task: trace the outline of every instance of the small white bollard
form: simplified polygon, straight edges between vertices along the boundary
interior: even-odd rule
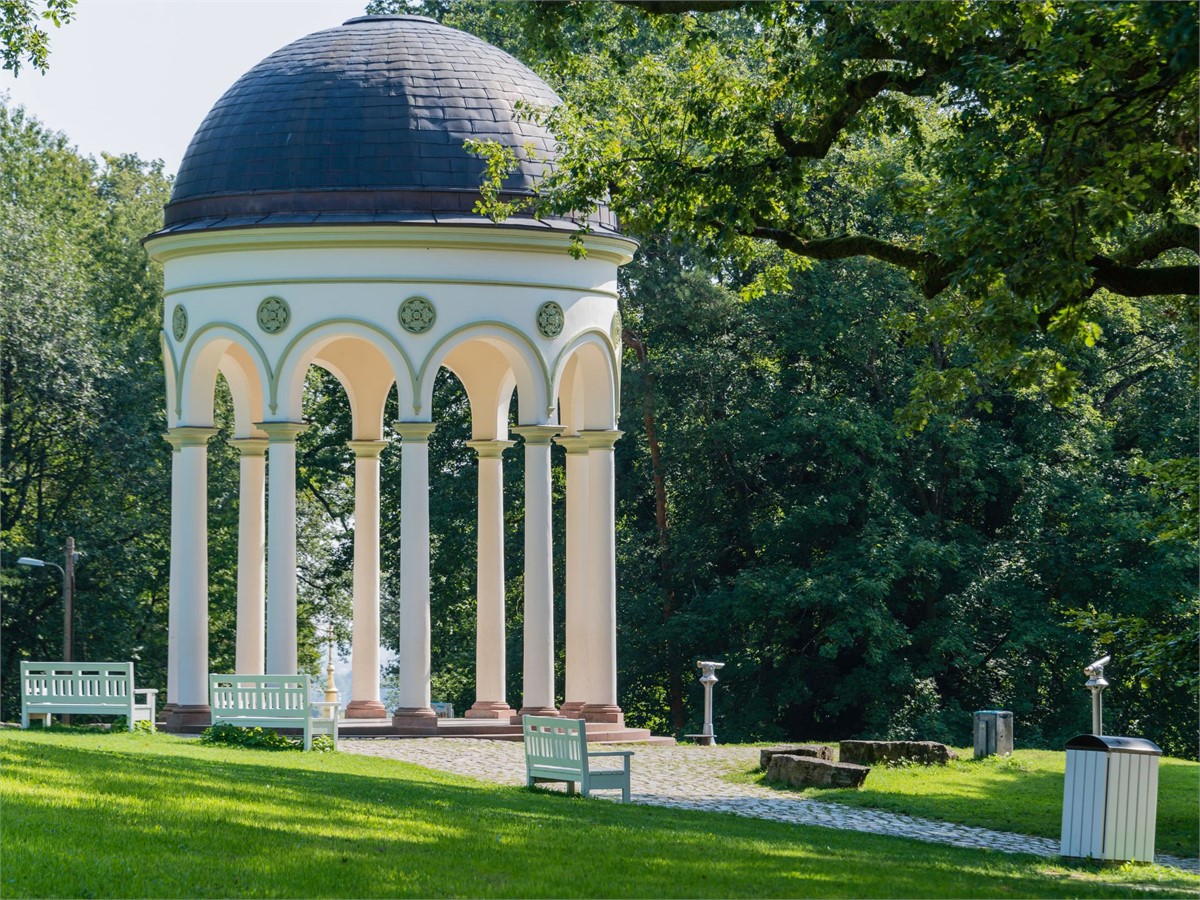
[[[700,680],[705,692],[705,704],[704,723],[701,734],[690,734],[685,736],[693,739],[702,746],[716,746],[716,740],[713,727],[712,694],[713,687],[718,681],[715,671],[724,667],[724,663],[711,661],[698,661],[697,666],[702,672]]]

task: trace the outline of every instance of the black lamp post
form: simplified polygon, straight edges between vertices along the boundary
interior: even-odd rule
[[[26,557],[19,558],[16,564],[33,567],[44,567],[48,566],[58,569],[63,578],[63,607],[64,611],[63,662],[72,662],[74,608],[74,567],[78,557],[73,537],[68,537],[66,541],[65,554],[65,567],[38,559]]]

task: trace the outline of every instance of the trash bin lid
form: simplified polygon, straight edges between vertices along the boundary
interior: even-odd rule
[[[994,715],[1008,717],[1010,717],[1014,714],[1010,711],[994,710],[976,710],[973,715]]]
[[[1148,754],[1157,756],[1162,754],[1161,749],[1154,742],[1143,738],[1105,735],[1083,734],[1070,739],[1064,747],[1068,750],[1077,750],[1134,753]]]

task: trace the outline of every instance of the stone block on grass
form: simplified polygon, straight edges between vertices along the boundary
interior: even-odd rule
[[[953,759],[957,759],[957,755],[944,744],[930,741],[841,741],[839,747],[839,761],[862,765],[869,765],[879,763],[899,763],[906,762],[924,765],[944,765]]]
[[[799,787],[842,788],[860,788],[870,771],[868,767],[809,757],[784,754],[775,754],[770,760],[767,771],[767,779]]]
[[[760,769],[767,768],[773,756],[783,754],[821,759],[834,761],[834,748],[828,746],[808,744],[804,745],[782,746],[760,749]]]

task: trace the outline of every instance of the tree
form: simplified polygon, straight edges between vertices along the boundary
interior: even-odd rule
[[[0,517],[5,554],[2,658],[5,715],[17,693],[16,667],[20,658],[58,658],[61,652],[58,584],[12,566],[17,556],[51,556],[71,534],[85,556],[77,571],[76,658],[135,658],[149,683],[160,683],[165,667],[169,510],[169,450],[161,439],[163,390],[159,344],[162,275],[147,260],[139,239],[159,226],[169,185],[159,166],[133,157],[105,157],[101,164],[77,156],[63,135],[50,132],[20,109],[0,105],[0,242],[6,248],[0,268],[0,326],[5,350],[0,362]]]
[[[3,69],[12,71],[15,76],[19,74],[22,64],[27,62],[37,69],[44,72],[48,65],[49,51],[49,35],[40,25],[40,21],[48,22],[56,28],[71,21],[74,15],[75,0],[45,0],[44,4],[31,0],[0,0],[0,55],[3,61]]]
[[[1062,403],[1079,375],[1063,363],[1071,345],[1095,341],[1101,292],[1130,299],[1200,294],[1196,265],[1197,4],[835,3],[627,3],[621,7],[576,2],[518,4],[511,9],[567,102],[555,110],[525,111],[546,121],[563,142],[563,152],[534,205],[549,212],[585,211],[604,199],[634,234],[686,234],[712,257],[752,258],[763,241],[785,249],[791,258],[766,273],[778,277],[814,261],[869,257],[902,269],[917,289],[908,334],[933,348],[908,418],[919,427],[934,403],[982,393],[992,378],[1039,389]],[[516,149],[477,144],[501,175]],[[862,204],[827,202],[846,190],[864,197],[873,214],[865,220]]]

